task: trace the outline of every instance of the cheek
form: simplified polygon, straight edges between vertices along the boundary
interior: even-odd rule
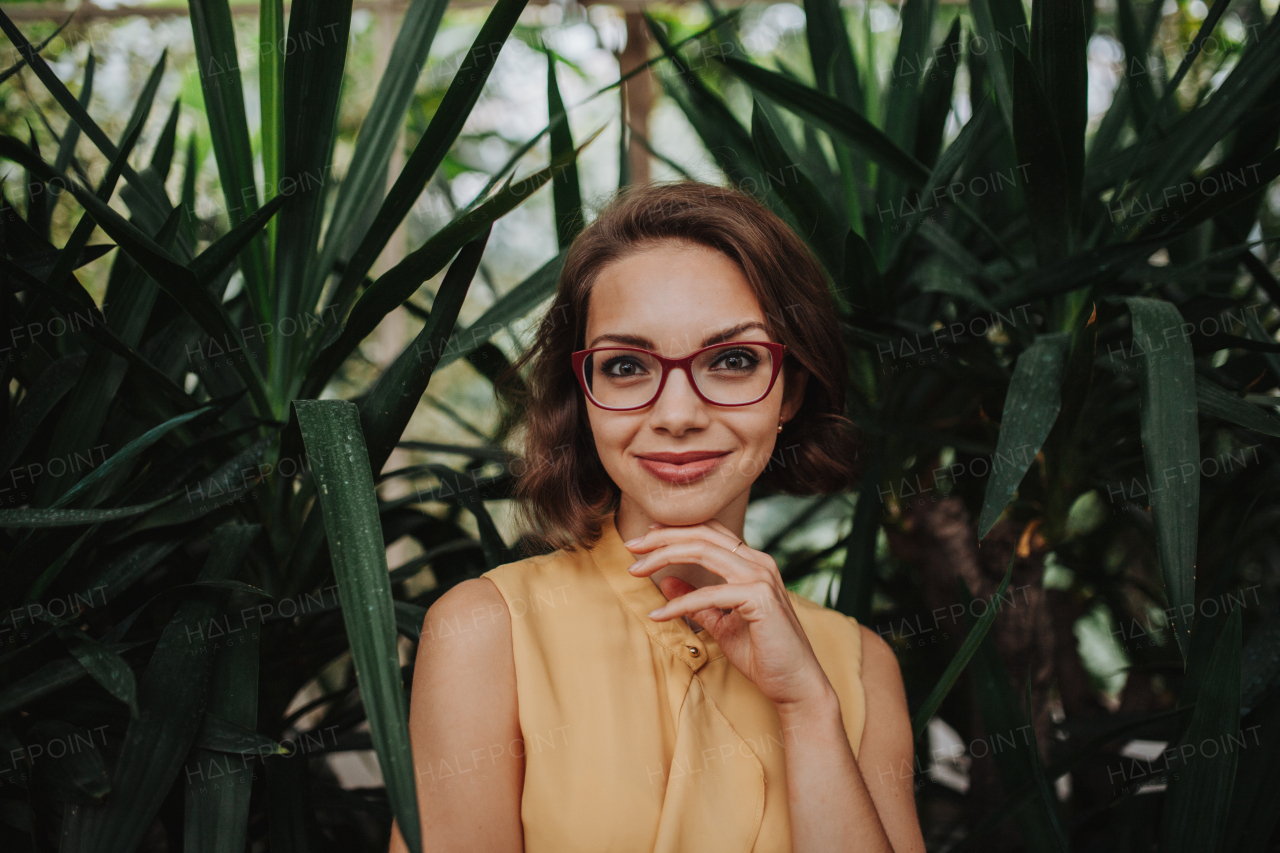
[[[623,452],[628,445],[634,432],[628,425],[625,419],[610,417],[602,413],[593,412],[589,417],[592,436],[597,453],[606,468],[611,470],[621,464]]]

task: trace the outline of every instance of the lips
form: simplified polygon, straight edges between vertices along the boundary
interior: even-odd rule
[[[648,472],[665,481],[675,483],[688,483],[704,477],[716,468],[729,455],[729,451],[708,451],[697,451],[650,453],[638,456],[638,461]]]

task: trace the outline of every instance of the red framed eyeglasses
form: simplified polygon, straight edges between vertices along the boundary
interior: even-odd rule
[[[573,352],[572,359],[574,373],[587,398],[597,407],[612,411],[627,411],[647,407],[658,398],[672,369],[684,369],[698,398],[711,405],[731,407],[750,405],[765,398],[775,384],[787,348],[784,344],[754,341],[732,341],[704,347],[682,358],[668,358],[643,348],[624,346],[604,346]]]

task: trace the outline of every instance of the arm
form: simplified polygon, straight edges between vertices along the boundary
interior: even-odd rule
[[[523,743],[519,724],[510,617],[504,600],[494,583],[485,578],[475,578],[454,586],[428,610],[417,652],[409,720],[424,853],[492,851],[496,853],[522,853],[521,802],[524,776]],[[393,824],[390,853],[408,853],[398,827]]]
[[[787,741],[785,758],[793,844],[796,853],[850,849],[922,853],[925,848],[915,809],[912,768],[913,746],[907,702],[897,662],[884,639],[862,625],[862,679],[866,696],[866,721],[856,759],[845,732],[838,699],[828,684],[826,697],[812,704],[778,706],[783,731],[794,731],[794,737]]]

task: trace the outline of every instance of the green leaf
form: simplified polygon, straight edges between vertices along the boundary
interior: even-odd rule
[[[52,783],[53,795],[65,802],[98,803],[111,793],[111,782],[104,763],[102,747],[105,743],[104,726],[84,729],[61,720],[42,720],[31,727],[27,734],[31,742],[51,745],[56,741],[68,745],[65,754],[56,758],[47,756],[41,758],[45,778]]]
[[[278,195],[237,223],[230,231],[216,240],[190,262],[190,268],[198,284],[207,288],[249,244],[265,226],[274,222],[273,216],[291,197],[283,195]]]
[[[928,180],[929,170],[899,146],[871,122],[838,101],[777,73],[730,56],[718,59],[759,94],[765,95],[782,107],[815,124],[842,141],[857,148],[883,167],[892,171],[913,187],[923,187]]]
[[[654,69],[663,89],[678,105],[717,164],[724,172],[732,184],[739,187],[763,180],[762,169],[755,156],[748,133],[721,98],[710,89],[679,54],[676,46],[672,45],[664,30],[651,15],[646,14],[645,19],[651,35],[672,65],[674,73],[661,65]]]
[[[1057,760],[1045,770],[1042,775],[1046,783],[1062,776],[1081,762],[1096,755],[1098,750],[1124,734],[1185,713],[1190,709],[1183,707],[1128,719],[1106,728],[1103,733],[1076,747],[1068,754]],[[964,853],[974,847],[995,829],[1042,794],[1041,787],[1024,789],[1009,796],[1002,805],[975,825],[962,842],[949,849],[949,853]]]
[[[346,630],[370,728],[394,816],[411,852],[420,853],[422,846],[416,789],[397,646],[396,623],[382,533],[368,453],[360,427],[360,413],[353,403],[334,400],[296,400],[293,405],[309,457],[317,462],[311,468],[317,484]]]
[[[114,400],[129,365],[126,360],[113,357],[105,348],[95,347],[90,350],[85,367],[54,430],[48,451],[51,458],[71,459],[78,449],[96,447]],[[108,324],[117,331],[122,343],[135,347],[141,339],[159,291],[156,285],[141,268],[135,266],[123,279],[109,284],[104,299]],[[59,476],[42,477],[32,503],[36,506],[48,506],[80,477],[79,470],[66,470]],[[180,212],[174,210],[156,238],[167,247],[173,244],[180,222]]]
[[[75,485],[52,505],[54,509],[65,507],[77,498],[127,466],[174,428],[212,410],[212,406],[204,408],[175,417],[153,428],[132,441],[101,464],[91,473]]]
[[[1171,303],[1156,299],[1133,297],[1126,299],[1133,322],[1133,351],[1141,357],[1139,370],[1141,438],[1150,490],[1151,511],[1156,533],[1157,551],[1169,604],[1178,614],[1194,612],[1195,561],[1197,548],[1200,457],[1194,363],[1190,342],[1183,330],[1183,317]],[[1183,657],[1187,654],[1191,625],[1182,617],[1175,615],[1170,623]]]
[[[444,159],[466,122],[500,54],[494,47],[504,45],[528,0],[498,0],[483,24],[426,129],[349,262],[327,305],[336,307],[338,316],[345,316],[358,286],[367,274]]]
[[[1003,601],[1002,597],[1010,582],[1017,555],[1016,550],[1011,556],[1006,573],[983,614],[969,631],[955,657],[951,660],[946,669],[915,716],[913,722],[913,739],[918,740],[960,676],[969,664],[991,627]]]
[[[946,120],[951,110],[955,80],[959,61],[961,27],[960,16],[956,14],[946,37],[930,59],[929,64],[923,71],[923,83],[919,98],[919,115],[914,140],[913,156],[927,166],[933,166],[941,149],[945,133]]]
[[[280,744],[256,732],[251,726],[256,725],[259,631],[253,629],[238,643],[229,642],[219,650],[210,691],[209,709],[205,714],[186,768],[185,814],[183,824],[186,853],[242,853],[245,848],[251,791],[258,759],[285,752]],[[215,714],[215,710],[230,711],[241,718],[238,723]]]
[[[46,180],[59,179],[85,208],[88,215],[106,232],[211,336],[224,338],[243,348],[244,343],[239,331],[232,324],[222,307],[196,280],[192,272],[172,258],[166,251],[96,196],[74,182],[59,175],[37,158],[33,158],[23,145],[10,137],[0,136],[0,155],[42,173]],[[264,414],[272,410],[253,359],[236,360],[232,362]]]
[[[85,360],[84,353],[79,353],[60,358],[41,372],[14,412],[4,433],[0,435],[0,472],[9,472],[47,417],[58,403],[75,384],[77,376],[83,368]]]
[[[1246,323],[1248,327],[1250,337],[1256,341],[1269,344],[1275,343],[1274,338],[1268,334],[1255,315],[1254,311],[1246,310]],[[1263,358],[1272,374],[1272,378],[1280,383],[1280,354],[1272,353],[1264,353]],[[5,470],[4,466],[0,464],[0,470]]]
[[[553,176],[553,205],[558,246],[562,250],[566,249],[584,226],[581,197],[576,163],[571,160],[569,164]],[[574,145],[568,120],[556,122],[556,119],[566,114],[556,78],[556,56],[549,46],[544,45],[544,52],[547,58],[547,83],[551,153],[553,158],[572,151]]]
[[[1272,694],[1269,700],[1242,724],[1242,730],[1235,737],[1243,737],[1245,741],[1238,758],[1238,766],[1231,799],[1231,811],[1226,823],[1226,837],[1221,849],[1238,853],[1263,853],[1280,817],[1280,804],[1274,794],[1280,784],[1280,695]]]
[[[1161,144],[1159,156],[1149,158],[1150,168],[1134,197],[1146,199],[1146,192],[1157,198],[1168,188],[1172,189],[1198,166],[1220,140],[1225,132],[1246,116],[1280,73],[1280,21],[1273,15],[1271,20],[1247,46],[1238,61],[1204,104],[1179,120],[1175,128]],[[1138,164],[1139,149],[1134,151],[1133,162]]]
[[[1124,85],[1117,87],[1117,93],[1123,92],[1130,101],[1129,106],[1132,110],[1134,126],[1140,130],[1146,127],[1155,113],[1154,72],[1156,67],[1150,56],[1151,39],[1152,31],[1139,23],[1135,0],[1118,0],[1116,14],[1120,41],[1125,51],[1123,73]],[[1150,4],[1147,9],[1152,17],[1162,16],[1162,12]]]
[[[956,138],[941,155],[923,187],[914,207],[901,228],[901,233],[890,255],[889,268],[897,266],[912,244],[912,237],[926,215],[937,209],[943,196],[958,200],[949,184],[957,171],[974,150],[981,150],[990,144],[993,130],[999,127],[991,122],[989,102],[984,100],[963,127]],[[905,199],[898,204],[898,216],[903,217],[908,206]],[[882,303],[881,311],[887,310],[892,304],[891,300]],[[893,214],[893,205],[889,204],[889,213]],[[878,214],[882,214],[885,208],[878,208]]]
[[[405,115],[447,4],[447,0],[414,0],[407,9],[373,100],[361,124],[350,166],[337,190],[336,198],[317,269],[330,270],[358,218],[357,213],[370,194],[369,188],[378,176],[383,176],[381,186],[385,187],[385,173],[395,147],[399,141]],[[304,298],[304,305],[314,305],[319,294],[313,293]],[[323,280],[319,276],[310,285]]]
[[[204,750],[237,755],[250,752],[261,757],[272,754],[286,754],[286,748],[276,741],[244,725],[219,716],[211,710],[205,713],[195,742],[197,747]],[[255,674],[253,692],[256,697],[256,678],[257,662],[255,654],[252,667]],[[211,695],[210,708],[219,694],[215,693]],[[227,648],[238,648],[241,643],[228,644]],[[248,710],[254,709],[245,703]]]
[[[817,88],[834,97],[851,109],[860,113],[867,113],[858,71],[842,9],[837,0],[805,0],[806,38]]]
[[[148,512],[179,497],[179,493],[175,493],[150,502],[138,505],[106,509],[54,509],[24,508],[8,510],[0,510],[0,528],[36,528],[76,526],[106,522],[129,518]]]
[[[552,160],[550,165],[514,184],[510,181],[496,194],[477,207],[458,216],[370,286],[359,299],[338,336],[321,351],[308,372],[301,394],[304,398],[318,394],[349,353],[372,331],[385,316],[413,295],[423,282],[437,274],[462,247],[544,185],[556,171],[571,161],[599,135],[598,130],[578,148]]]
[[[401,601],[394,602],[397,630],[401,634],[415,642],[419,642],[421,629],[425,619],[427,608]]]
[[[254,166],[231,11],[228,0],[188,0],[199,79],[214,153],[227,212],[233,229],[248,218],[258,209],[259,195],[254,173]],[[265,318],[266,296],[270,288],[262,241],[248,241],[241,256],[241,269],[245,277],[245,288],[259,316]]]
[[[1239,755],[1231,740],[1240,738],[1241,608],[1235,608],[1228,618],[1215,645],[1211,662],[1206,672],[1186,736],[1177,748],[1184,765],[1171,774],[1162,814],[1160,850],[1169,853],[1212,853],[1223,850],[1223,842],[1230,829],[1227,824]]]
[[[433,302],[430,315],[421,332],[380,376],[361,404],[361,425],[370,453],[369,463],[372,471],[381,471],[412,417],[454,329],[459,313],[483,254],[490,233],[487,229],[462,248],[447,272]]]
[[[555,294],[558,279],[567,255],[567,248],[555,256],[522,282],[503,295],[466,329],[459,331],[453,340],[460,342],[443,354],[436,369],[442,369],[460,358],[464,358],[489,341],[496,332],[533,313],[536,308]]]
[[[1041,86],[1031,61],[1019,50],[1013,50],[1013,134],[1019,163],[1026,166],[1026,196],[1037,260],[1041,267],[1063,260],[1072,252],[1074,242],[1070,179],[1058,129],[1049,100]]]
[[[328,189],[333,179],[329,173],[349,38],[353,0],[313,0],[289,7],[287,43],[297,46],[285,61],[283,85],[283,140],[281,182],[289,181],[298,196],[279,216],[276,264],[275,318],[291,317],[312,304],[305,301],[306,294],[317,292],[323,282],[311,287],[305,279],[310,274],[324,280],[329,270],[312,270]],[[281,336],[277,341],[278,353],[272,364],[280,372],[292,363],[291,355],[294,339]],[[284,385],[281,376],[275,376],[272,383],[279,389]]]
[[[864,476],[845,546],[845,558],[841,571],[841,581],[834,609],[864,623],[870,618],[876,573],[875,552],[883,512],[878,493],[882,463],[879,456],[883,453],[883,442],[878,442],[871,455],[872,460]]]
[[[1083,0],[1036,0],[1032,6],[1030,58],[1042,86],[1059,140],[1064,169],[1062,180],[1070,225],[1073,232],[1079,225],[1083,187],[1088,90],[1086,21]],[[1030,181],[1027,190],[1034,191],[1034,181]]]
[[[1196,374],[1195,379],[1197,404],[1200,412],[1206,415],[1219,418],[1271,436],[1280,437],[1280,417],[1268,410],[1247,402],[1206,377]]]
[[[977,44],[984,45],[980,54],[990,75],[997,103],[1009,127],[1014,127],[1014,99],[1013,94],[1014,56],[1019,48],[1025,53],[1029,48],[1029,33],[1022,4],[1017,0],[972,0],[970,10],[974,20],[975,38],[970,43],[971,54],[978,53]]]
[[[997,521],[1035,459],[1052,428],[1061,407],[1062,378],[1070,341],[1068,332],[1041,335],[1019,356],[1007,393],[994,457],[978,525],[978,539],[985,538]]]
[[[64,625],[58,625],[57,632],[65,646],[96,682],[128,707],[133,718],[138,718],[137,685],[133,671],[118,653],[84,633]]]
[[[7,686],[0,694],[0,715],[6,714],[76,681],[85,676],[87,672],[80,660],[69,658],[62,658],[45,665],[35,672]],[[110,647],[113,651],[120,652],[141,644],[135,643]]]
[[[7,15],[0,9],[0,27],[20,54],[29,64],[32,70],[74,123],[80,128],[111,162],[121,160],[120,169],[125,178],[138,190],[157,215],[166,215],[170,207],[163,188],[154,177],[149,180],[143,178],[119,156],[120,151],[90,116],[84,106],[71,93]]]
[[[278,47],[286,34],[283,0],[261,0],[259,15],[259,85],[261,148],[264,181],[263,202],[270,202],[279,192],[282,149],[284,52]],[[265,251],[268,272],[267,281],[274,286],[274,266],[277,225],[275,219],[268,222],[268,230]]]
[[[266,436],[223,461],[215,471],[194,485],[187,485],[179,492],[160,500],[169,503],[140,521],[130,532],[135,533],[145,530],[182,524],[202,517],[240,498],[265,476],[263,462],[267,450],[275,441],[275,434]],[[180,494],[184,500],[175,500]]]
[[[796,164],[792,162],[759,102],[752,98],[751,139],[754,151],[766,175],[779,174],[780,181],[768,180],[766,186],[780,197],[800,225],[800,234],[814,249],[833,278],[839,277],[843,261],[844,241],[839,218],[816,187]]]

